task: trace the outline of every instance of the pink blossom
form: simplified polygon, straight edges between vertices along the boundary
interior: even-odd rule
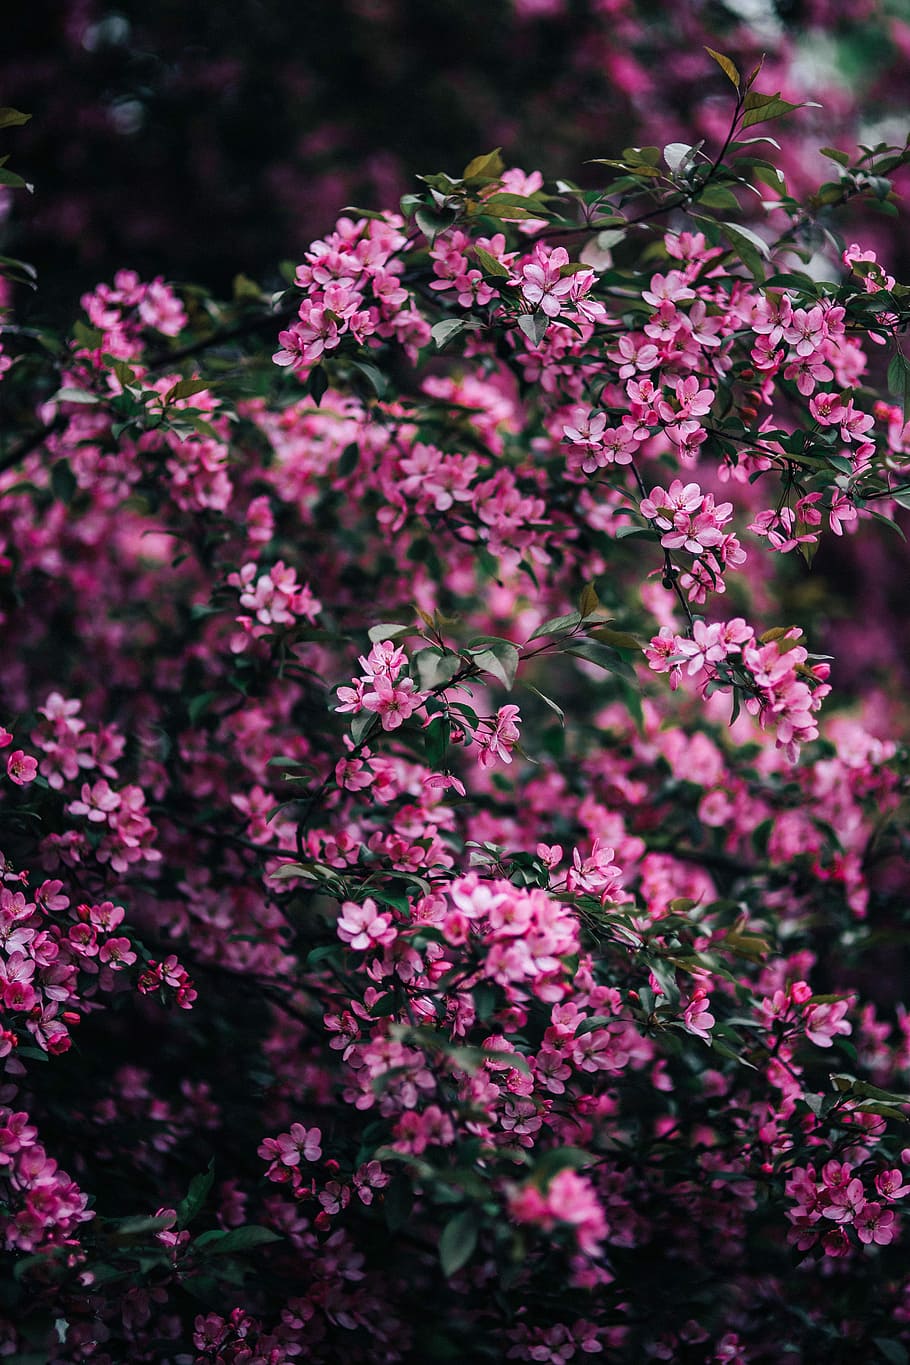
[[[373,898],[367,897],[361,905],[351,901],[344,902],[337,924],[338,936],[356,951],[364,951],[368,949],[393,944],[397,935],[390,913],[380,913]]]
[[[34,757],[26,755],[22,749],[17,749],[8,756],[6,766],[7,776],[16,784],[21,786],[31,783],[37,775],[37,761]]]

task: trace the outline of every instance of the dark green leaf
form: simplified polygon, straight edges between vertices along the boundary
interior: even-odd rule
[[[877,1337],[873,1339],[873,1343],[877,1347],[884,1359],[892,1365],[908,1365],[909,1356],[906,1349],[899,1341]]]
[[[439,1243],[439,1254],[442,1271],[447,1278],[452,1276],[466,1264],[476,1248],[478,1237],[478,1228],[476,1215],[473,1210],[464,1210],[452,1218],[443,1230]]]
[[[563,710],[558,704],[532,684],[525,682],[524,686],[541,700],[549,708],[556,714],[559,719],[561,725],[565,727],[565,715]]]
[[[596,1159],[589,1151],[573,1146],[568,1146],[547,1151],[534,1163],[534,1180],[548,1181],[562,1169],[582,1169],[592,1165]]]
[[[318,407],[328,387],[328,379],[323,364],[317,364],[311,372],[306,383],[306,389]]]
[[[746,111],[742,119],[741,126],[744,129],[769,120],[777,118],[804,106],[799,104],[793,104],[782,99],[778,96],[762,96],[750,93],[745,100]],[[753,98],[757,103],[749,105]]]
[[[396,1176],[390,1181],[383,1198],[383,1207],[386,1223],[390,1230],[394,1232],[405,1226],[410,1216],[413,1205],[413,1183],[403,1176]]]
[[[204,1248],[209,1256],[248,1250],[260,1246],[282,1240],[279,1234],[265,1227],[253,1225],[225,1231],[215,1230],[203,1233],[193,1241],[193,1248],[198,1251]]]
[[[572,630],[580,624],[582,618],[580,613],[576,611],[550,620],[544,623],[529,637],[530,641],[542,637],[555,635],[567,630]]]
[[[214,1180],[214,1158],[212,1158],[205,1172],[197,1175],[191,1180],[187,1194],[178,1204],[176,1209],[178,1226],[182,1229],[187,1226],[201,1209],[212,1187]]]
[[[375,365],[361,360],[355,360],[351,362],[353,369],[365,379],[377,398],[383,398],[387,391],[387,382],[385,377]]]
[[[338,462],[337,471],[340,477],[347,477],[354,472],[357,467],[359,461],[360,451],[356,443],[351,442],[344,450]]]

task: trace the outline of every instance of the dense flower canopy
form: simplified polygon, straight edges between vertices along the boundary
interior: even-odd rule
[[[276,294],[243,277],[232,302],[125,268],[87,292],[66,334],[9,320],[0,389],[17,428],[1,447],[0,916],[4,1084],[0,1099],[0,1223],[10,1275],[0,1301],[4,1351],[14,1360],[215,1362],[659,1359],[693,1362],[906,1360],[910,1334],[905,1218],[910,1020],[900,996],[907,921],[906,704],[900,693],[838,685],[837,635],[813,586],[816,562],[885,545],[887,574],[907,579],[898,523],[910,497],[909,367],[900,345],[910,297],[871,244],[838,236],[838,210],[891,211],[908,147],[883,141],[827,154],[830,178],[811,195],[792,183],[772,133],[802,114],[762,73],[713,51],[698,60],[724,92],[725,120],[715,140],[617,149],[593,189],[480,154],[458,174],[427,174],[394,210],[350,210],[304,252]]]

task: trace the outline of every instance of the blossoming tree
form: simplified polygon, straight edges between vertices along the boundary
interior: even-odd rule
[[[863,244],[837,238],[837,212],[858,200],[887,207],[905,146],[829,152],[833,177],[810,202],[790,196],[765,125],[798,111],[720,53],[709,53],[729,91],[729,123],[717,146],[631,147],[607,162],[599,190],[533,177],[489,152],[455,175],[428,175],[394,212],[348,213],[312,247],[277,298],[244,281],[231,304],[127,270],[90,292],[68,336],[9,322],[3,336],[2,557],[2,1051],[0,1218],[9,1273],[0,1302],[9,1360],[210,1362],[661,1359],[687,1362],[908,1359],[910,1292],[902,1234],[910,1035],[895,957],[906,940],[907,759],[899,700],[837,709],[837,661],[818,655],[814,614],[793,620],[813,560],[908,506],[907,363],[900,345],[910,295]]]

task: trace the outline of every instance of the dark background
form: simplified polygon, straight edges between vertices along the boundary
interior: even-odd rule
[[[501,143],[508,163],[582,181],[594,174],[584,161],[630,145],[721,134],[731,91],[701,47],[720,47],[747,69],[766,52],[765,85],[824,101],[824,111],[803,111],[787,131],[789,165],[796,176],[820,169],[813,148],[838,136],[847,148],[866,125],[906,108],[910,27],[900,19],[901,4],[784,3],[747,6],[759,18],[746,24],[730,5],[679,0],[671,6],[630,0],[306,0],[296,5],[260,0],[214,4],[183,0],[33,0],[10,7],[0,28],[0,101],[33,114],[29,126],[0,132],[13,167],[36,185],[33,198],[17,193],[4,249],[39,266],[44,308],[70,309],[79,292],[124,266],[225,291],[238,270],[269,283],[283,258],[298,259],[308,241],[327,229],[345,203],[390,206],[421,171],[459,171],[470,157]]]

